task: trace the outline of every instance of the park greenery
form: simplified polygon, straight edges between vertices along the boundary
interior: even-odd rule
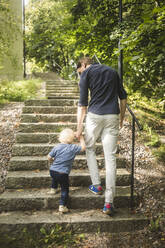
[[[79,58],[84,55],[94,56],[96,54],[102,64],[106,64],[116,69],[118,68],[118,59],[121,48],[123,52],[124,85],[129,95],[128,100],[136,115],[143,127],[143,131],[139,136],[147,146],[152,147],[153,153],[160,161],[165,161],[165,145],[161,143],[156,131],[160,127],[164,117],[165,103],[164,97],[165,81],[165,59],[165,6],[162,0],[123,0],[123,21],[119,24],[119,0],[30,0],[26,8],[26,34],[25,38],[26,48],[26,57],[27,63],[31,64],[31,73],[52,71],[58,73],[65,78],[74,77],[75,65]],[[11,101],[23,101],[29,99],[35,98],[43,80],[37,79],[29,79],[18,81],[8,81],[4,80],[0,82],[0,104]],[[24,247],[56,247],[57,243],[61,247],[67,247],[67,244],[72,245],[80,243],[84,236],[79,236],[74,239],[71,232],[63,233],[58,226],[48,233],[42,228],[40,238],[38,244],[24,228],[23,233]],[[16,22],[6,0],[0,0],[0,70],[1,68],[1,61],[6,54],[10,56],[10,45],[16,37],[18,30]],[[152,225],[152,229],[157,228],[159,221]],[[118,46],[120,39],[120,50]]]
[[[94,56],[96,54],[102,64],[106,64],[117,69],[120,50],[122,48],[123,54],[124,85],[127,90],[129,102],[134,109],[138,109],[138,114],[145,130],[150,136],[150,140],[146,140],[146,143],[154,146],[158,146],[159,140],[153,131],[153,125],[161,120],[163,116],[165,106],[164,95],[165,81],[164,83],[165,70],[165,62],[164,58],[165,52],[165,7],[162,0],[123,0],[123,20],[121,24],[119,21],[119,0],[29,0],[29,4],[26,7],[26,27],[25,31],[26,55],[26,62],[31,64],[31,72],[38,72],[50,71],[57,72],[65,78],[74,77],[75,65],[79,58],[84,55]],[[0,0],[0,62],[4,55],[10,53],[9,47],[11,42],[16,37],[17,29],[16,22],[8,5],[8,1]],[[37,90],[38,86],[34,89],[31,85],[39,85],[37,82],[24,80],[20,82],[2,82],[0,88],[0,101],[23,101],[35,95],[34,91]],[[120,49],[119,49],[118,45],[120,39]]]
[[[27,49],[26,51],[28,60],[33,60],[38,66],[47,70],[64,72],[65,77],[69,73],[74,70],[72,61],[77,61],[80,56],[88,54],[90,56],[96,54],[100,62],[111,66],[117,69],[119,51],[118,46],[119,38],[121,43],[120,49],[123,49],[124,79],[124,83],[128,90],[129,94],[136,92],[140,93],[148,98],[163,99],[163,90],[164,85],[163,81],[165,64],[164,60],[165,50],[165,7],[162,1],[156,0],[123,0],[123,22],[119,23],[119,0],[76,0],[31,0],[26,12],[26,39]]]
[[[40,89],[41,88],[42,80],[38,79],[28,79],[30,80],[13,81],[9,81],[5,80],[1,81],[0,86],[0,104],[2,104],[8,102],[17,101],[19,102],[34,98],[36,98],[37,94],[37,93]]]
[[[156,0],[123,0],[123,20],[121,24],[119,21],[119,0],[46,0],[42,1],[32,0],[28,6],[26,14],[26,48],[27,58],[40,68],[61,73],[66,79],[69,75],[74,75],[74,66],[80,57],[84,55],[94,56],[96,54],[100,62],[117,69],[118,65],[118,59],[121,48],[123,52],[124,87],[126,87],[129,97],[129,102],[134,109],[138,109],[138,115],[143,125],[144,130],[147,134],[146,138],[143,133],[144,142],[148,145],[159,148],[162,155],[162,149],[158,135],[153,131],[155,128],[154,124],[159,123],[163,116],[164,108],[164,90],[165,86],[164,77],[165,59],[164,61],[165,49],[165,7],[162,1]],[[120,39],[120,49],[118,47]]]
[[[3,69],[3,63],[5,62],[6,58],[9,60],[12,65],[14,69],[17,69],[18,65],[17,57],[13,55],[13,45],[14,41],[18,39],[22,34],[21,35],[20,25],[21,27],[20,21],[15,14],[12,8],[11,7],[11,1],[9,0],[0,0],[0,70]]]

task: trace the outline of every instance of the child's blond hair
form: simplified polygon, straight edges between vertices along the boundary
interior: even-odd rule
[[[74,136],[74,134],[73,130],[69,128],[66,128],[60,132],[59,136],[59,140],[61,143],[65,143],[69,144],[73,142],[75,134]]]

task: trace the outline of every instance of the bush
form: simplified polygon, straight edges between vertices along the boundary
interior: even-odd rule
[[[41,86],[42,81],[39,79],[29,79],[31,80],[13,81],[4,81],[0,82],[0,101],[1,103],[13,101],[23,101],[34,98],[36,95]]]

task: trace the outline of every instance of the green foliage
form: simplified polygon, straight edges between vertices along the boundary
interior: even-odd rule
[[[153,153],[159,161],[164,162],[165,160],[165,144],[161,144],[159,148],[158,149],[154,149],[153,152]]]
[[[155,218],[156,219],[151,219],[149,228],[150,230],[150,231],[154,232],[158,232],[160,229],[160,222],[162,217],[164,217],[164,214],[158,214],[160,215]]]
[[[12,45],[15,38],[16,40],[18,32],[20,32],[18,26],[17,20],[12,11],[10,5],[10,1],[8,0],[1,0],[0,3],[0,70],[2,67],[2,60],[5,55],[9,56],[12,61],[13,64],[16,65],[15,61],[13,61],[17,59],[11,57],[11,52],[10,47],[11,49],[11,43]]]
[[[42,81],[38,79],[29,79],[31,80],[15,81],[4,81],[0,82],[0,102],[2,103],[8,101],[22,101],[33,98],[36,96],[38,90],[40,89]]]
[[[69,66],[69,62],[73,53],[74,47],[74,39],[72,35],[71,26],[69,22],[69,14],[66,9],[65,1],[59,1],[48,0],[44,1],[34,1],[29,7],[27,11],[27,17],[26,24],[28,28],[26,34],[26,41],[27,55],[30,60],[34,58],[37,64],[41,67],[45,67],[45,70],[54,71],[61,71],[62,67],[66,67]]]
[[[148,131],[148,137],[149,141],[145,143],[145,145],[153,147],[159,147],[161,143],[160,142],[159,136],[149,127],[146,125],[145,131]]]
[[[6,234],[4,239],[0,237],[0,243],[3,247],[14,248],[12,247],[23,248],[54,248],[61,247],[65,248],[70,247],[74,247],[74,245],[77,245],[81,243],[81,242],[84,238],[84,234],[76,235],[74,235],[72,231],[64,231],[60,225],[56,224],[54,228],[48,229],[41,227],[41,229],[35,232],[30,230],[26,228],[23,229],[22,233],[19,232],[19,236],[17,236],[17,235],[13,238],[7,235]]]
[[[99,57],[100,62],[111,66],[117,69],[118,59],[120,49],[123,49],[124,59],[124,83],[128,88],[131,93],[137,92],[142,96],[163,100],[165,87],[164,78],[164,70],[165,64],[164,60],[165,50],[165,7],[162,1],[154,0],[156,1],[123,0],[123,23],[119,23],[119,0],[67,0],[59,1],[51,0],[40,1],[32,0],[33,4],[29,8],[27,14],[27,55],[29,59],[35,59],[37,64],[46,70],[59,71],[64,67],[63,74],[66,78],[70,71],[69,64],[71,59],[77,60],[82,54],[92,56],[95,54]],[[118,47],[119,39],[121,44],[119,49]]]
[[[148,97],[160,98],[164,97],[163,93],[165,88],[164,81],[164,65],[165,43],[165,35],[164,31],[165,25],[165,7],[156,6],[154,3],[148,5],[144,2],[141,7],[141,11],[140,18],[135,24],[134,22],[134,27],[126,21],[124,21],[124,26],[122,29],[123,33],[123,37],[121,41],[122,46],[124,50],[125,77],[127,81],[127,85],[135,92],[136,91]],[[136,12],[138,9],[136,7]],[[125,28],[129,25],[127,29]]]
[[[153,154],[157,159],[163,162],[165,161],[165,145],[161,144],[160,137],[158,133],[159,128],[163,129],[162,128],[164,122],[161,120],[163,120],[165,116],[164,109],[161,104],[161,99],[159,102],[155,99],[149,99],[145,96],[142,97],[140,92],[136,93],[132,93],[129,97],[129,103],[134,110],[136,116],[139,120],[141,125],[143,126],[143,130],[139,134],[140,139],[142,140],[145,145],[150,147]]]
[[[50,248],[56,245],[63,245],[63,247],[66,247],[67,244],[72,243],[72,235],[71,231],[67,232],[63,232],[61,226],[56,225],[55,229],[53,229],[49,232],[48,232],[43,228],[40,229],[40,230],[43,235],[43,237],[39,240],[40,244],[45,244],[47,248]]]

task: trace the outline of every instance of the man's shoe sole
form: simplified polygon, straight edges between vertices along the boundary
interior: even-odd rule
[[[98,192],[95,192],[89,189],[89,191],[96,195],[102,195],[104,193],[102,191]]]
[[[104,211],[103,209],[103,213],[107,215],[112,216],[114,215],[114,211]]]

